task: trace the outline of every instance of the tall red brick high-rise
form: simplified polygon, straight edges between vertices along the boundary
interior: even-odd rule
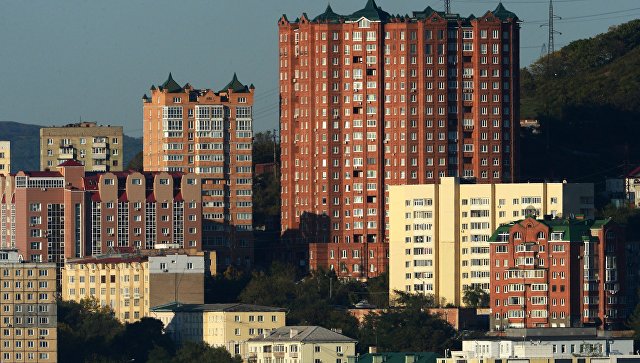
[[[170,76],[161,86],[152,86],[150,96],[143,95],[144,171],[188,172],[200,175],[202,180],[203,248],[216,250],[218,258],[217,266],[223,268],[231,264],[249,266],[253,260],[252,206],[252,111],[254,87],[241,84],[234,73],[233,80],[218,92],[208,89],[196,89],[188,84],[181,86]]]
[[[478,18],[438,12],[429,7],[406,16],[391,15],[377,6],[373,0],[368,0],[364,8],[349,15],[337,15],[330,7],[312,20],[305,14],[292,22],[284,15],[279,19],[280,121],[281,136],[282,232],[284,237],[310,244],[310,268],[334,268],[339,276],[361,278],[376,276],[387,268],[387,185],[433,183],[445,175],[474,179],[480,183],[510,182],[517,178],[517,144],[519,109],[519,19],[502,5]]]

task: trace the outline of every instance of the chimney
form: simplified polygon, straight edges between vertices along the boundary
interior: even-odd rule
[[[299,334],[298,330],[294,329],[290,329],[290,331],[289,338],[293,338],[295,336]]]

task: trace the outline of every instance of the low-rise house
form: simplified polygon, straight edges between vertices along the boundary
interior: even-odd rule
[[[305,363],[316,363],[327,362],[344,363],[348,361],[347,357],[355,356],[355,346],[357,341],[334,331],[318,326],[285,326],[277,329],[268,334],[250,339],[247,344],[249,353],[248,362],[253,363],[280,362]]]

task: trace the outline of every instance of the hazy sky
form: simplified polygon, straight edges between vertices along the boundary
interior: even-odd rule
[[[277,128],[277,20],[283,12],[292,20],[306,12],[311,18],[324,11],[328,2],[315,0],[73,0],[0,0],[0,119],[46,125],[92,120],[105,124],[123,125],[126,133],[132,136],[141,136],[141,97],[151,85],[163,82],[170,70],[180,84],[191,83],[194,87],[220,89],[230,80],[234,71],[243,83],[255,83],[256,93],[254,129],[258,131]],[[640,0],[554,0],[555,10],[564,19],[556,21],[556,29],[563,33],[555,37],[556,49],[573,40],[588,37],[606,31],[609,26],[631,20],[640,16]],[[539,57],[542,45],[547,42],[547,29],[539,26],[548,19],[548,0],[504,0],[503,4],[522,19],[522,65],[527,65]],[[404,14],[430,6],[442,10],[443,0],[377,0],[378,5],[388,12]],[[478,0],[451,0],[453,12],[466,16],[472,13],[478,16],[496,7],[498,1]],[[333,0],[331,4],[335,12],[342,14],[351,13],[363,7],[367,0]]]

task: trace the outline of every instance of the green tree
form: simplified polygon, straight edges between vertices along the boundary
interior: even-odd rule
[[[470,307],[477,308],[484,308],[489,307],[490,299],[489,294],[478,285],[474,285],[471,287],[468,286],[463,289],[463,296],[462,300],[464,304]]]
[[[280,144],[278,141],[275,145],[276,153],[276,157],[274,162],[274,135],[271,131],[264,132],[258,132],[254,134],[253,143],[253,164],[266,163],[270,163],[277,162],[280,157]]]
[[[369,346],[376,346],[379,351],[421,351],[442,352],[446,349],[453,347],[456,343],[456,332],[450,324],[438,316],[422,310],[415,310],[418,306],[410,306],[410,308],[393,308],[381,313],[367,315],[361,329],[358,348],[362,351],[366,351]]]
[[[215,348],[210,346],[204,342],[185,342],[183,346],[178,350],[175,357],[172,362],[175,363],[209,362],[222,363],[242,363],[241,357],[239,356],[232,357],[230,353],[223,347],[217,347]]]
[[[131,160],[126,167],[126,170],[133,170],[141,172],[144,170],[143,161],[143,151],[141,151],[135,155]]]

